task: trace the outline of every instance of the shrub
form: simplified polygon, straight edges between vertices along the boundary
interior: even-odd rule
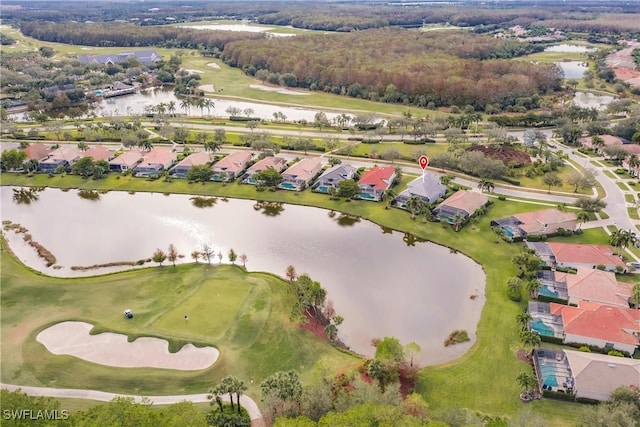
[[[516,302],[520,302],[522,298],[522,293],[520,287],[508,287],[507,290],[507,295],[512,301]]]

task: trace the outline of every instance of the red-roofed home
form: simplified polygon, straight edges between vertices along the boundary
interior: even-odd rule
[[[320,159],[315,157],[310,158],[305,158],[291,166],[282,173],[283,180],[278,187],[283,189],[299,191],[308,186],[318,174],[322,167],[322,163]]]
[[[30,143],[24,150],[27,155],[27,160],[35,160],[39,162],[49,156],[52,150],[51,148],[41,143]]]
[[[235,151],[214,164],[214,174],[211,179],[215,181],[227,182],[231,181],[240,175],[247,167],[252,157],[251,151]]]
[[[564,342],[592,345],[604,348],[612,348],[632,354],[640,344],[640,311],[628,308],[614,307],[597,303],[581,301],[577,307],[550,303],[550,314],[561,316],[564,329]]]
[[[395,167],[391,166],[374,166],[374,168],[364,173],[358,182],[361,192],[359,198],[365,200],[380,201],[384,192],[392,185],[396,175]]]
[[[62,167],[68,170],[74,163],[82,157],[81,152],[76,146],[62,145],[60,147],[50,152],[48,156],[38,162],[38,170],[50,173],[54,173]]]
[[[207,152],[197,152],[189,155],[179,162],[170,171],[171,175],[175,176],[179,178],[186,178],[188,172],[191,167],[198,165],[207,165],[211,160],[211,155]]]
[[[626,144],[630,142],[625,139],[612,135],[607,134],[599,135],[598,136],[602,141],[604,146],[614,146]],[[578,141],[582,146],[593,149],[598,152],[601,152],[601,147],[593,144],[593,137],[589,136],[590,137],[584,137],[579,139]]]
[[[91,147],[82,153],[82,157],[91,157],[94,161],[98,161],[103,160],[108,162],[114,158],[114,152],[100,145],[96,145]]]
[[[556,267],[584,268],[593,269],[603,266],[605,270],[614,271],[626,272],[627,267],[620,257],[616,255],[613,247],[604,245],[552,242],[548,242],[547,245],[552,255],[551,260]]]
[[[459,190],[441,203],[434,209],[433,214],[441,221],[446,221],[452,224],[456,223],[460,224],[465,221],[476,211],[489,203],[489,199],[487,195],[481,193],[464,190]]]
[[[164,170],[167,170],[174,164],[177,159],[177,153],[170,148],[163,147],[159,147],[153,149],[144,155],[143,159],[133,170],[134,175],[138,177],[155,177],[159,176],[160,172]]]
[[[109,160],[110,170],[112,171],[123,172],[130,169],[134,169],[143,159],[144,155],[141,151],[135,150],[131,150],[123,153],[118,156],[110,161]]]
[[[286,167],[287,163],[286,159],[279,157],[268,156],[258,161],[248,168],[246,172],[243,176],[243,180],[242,183],[255,185],[257,183],[253,177],[254,174],[261,172],[268,169],[272,169],[278,172],[282,172]]]
[[[629,308],[632,294],[632,286],[627,283],[617,281],[614,273],[595,269],[578,268],[577,274],[558,274],[557,280],[562,280],[567,284],[568,303],[572,305],[578,304],[579,301],[588,301],[625,308]]]

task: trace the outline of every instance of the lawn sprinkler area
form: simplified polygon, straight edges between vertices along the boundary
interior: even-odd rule
[[[187,370],[198,370],[205,369],[213,365],[219,357],[219,351],[211,346],[198,348],[191,344],[186,344],[177,352],[173,353],[169,352],[169,342],[163,339],[148,337],[140,337],[130,343],[126,335],[107,332],[94,335],[89,334],[94,325],[84,322],[68,321],[59,323],[43,330],[37,335],[36,340],[41,343],[52,353],[58,355],[70,355],[86,361],[103,365],[124,368],[153,368]]]

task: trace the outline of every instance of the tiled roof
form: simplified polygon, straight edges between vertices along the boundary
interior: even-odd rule
[[[358,184],[371,186],[379,190],[386,190],[390,186],[391,182],[390,183],[391,178],[395,173],[395,168],[392,166],[374,166],[374,168],[368,171],[363,174],[358,182]]]
[[[561,315],[565,332],[572,335],[594,338],[608,342],[636,346],[640,344],[640,337],[634,334],[640,334],[640,310],[605,305],[591,302],[581,301],[577,307],[550,303],[551,314]]]
[[[83,157],[91,157],[94,161],[105,160],[107,161],[113,158],[114,152],[102,146],[98,145],[99,146],[92,146],[87,150],[80,154]]]
[[[605,146],[618,145],[626,144],[630,142],[623,138],[608,134],[600,135],[599,136],[603,141]],[[587,145],[592,146],[592,141],[593,137],[589,136],[589,137],[580,138],[580,142]]]
[[[165,164],[176,158],[178,155],[169,148],[159,147],[153,149],[144,155],[142,163],[139,165],[142,167],[146,165],[153,164]]]
[[[446,187],[440,183],[439,178],[437,175],[430,173],[425,173],[424,177],[420,176],[409,183],[407,187],[408,192],[412,195],[426,197],[431,200],[436,199],[445,193]]]
[[[60,147],[50,152],[49,159],[53,160],[58,159],[69,161],[69,162],[83,156],[80,150],[76,146],[62,145]]]
[[[251,160],[251,153],[247,151],[235,151],[214,164],[215,170],[223,170],[226,172],[238,173],[242,171],[245,167],[247,163]]]
[[[278,157],[269,156],[260,160],[252,165],[247,171],[247,173],[251,174],[265,170],[271,168],[280,171],[285,167],[287,162],[284,158]]]
[[[356,172],[356,168],[352,166],[344,164],[338,164],[328,169],[322,173],[319,179],[326,179],[331,178],[335,180],[345,179],[349,179],[353,177],[354,173]]]
[[[536,211],[516,214],[512,216],[522,223],[518,226],[528,234],[534,234],[543,232],[549,229],[557,230],[558,224],[578,220],[576,214],[571,212],[563,212],[557,209],[545,209]],[[575,223],[573,225],[575,228]]]
[[[141,160],[144,156],[142,152],[137,150],[131,150],[125,152],[118,156],[114,159],[110,161],[110,164],[116,164],[120,165],[122,164],[126,165],[130,165],[137,162]]]
[[[568,274],[563,277],[567,285],[568,293],[571,298],[575,298],[627,308],[629,298],[632,293],[632,286],[626,283],[618,282],[613,272],[609,272],[593,269],[579,268],[576,274]]]
[[[314,157],[310,158],[304,158],[299,162],[293,165],[283,172],[283,175],[291,176],[301,180],[308,180],[314,177],[319,170],[321,166],[321,159]]]
[[[466,212],[470,215],[479,208],[487,204],[489,200],[487,195],[481,193],[464,190],[459,190],[448,198],[438,205],[437,207],[448,206],[462,210]]]
[[[607,401],[614,390],[622,386],[628,386],[632,385],[640,387],[640,360],[628,358],[624,358],[586,352],[564,350],[574,378],[576,391],[578,396]]]
[[[34,160],[40,160],[48,156],[52,150],[51,148],[41,143],[31,143],[24,149],[27,154],[27,159]]]
[[[610,246],[604,245],[569,243],[551,242],[547,244],[555,257],[557,263],[573,263],[599,265],[618,265],[626,269],[625,263],[614,253],[614,248]]]
[[[178,162],[176,166],[184,166],[188,167],[196,165],[204,165],[208,163],[211,159],[210,153],[205,152],[197,152],[189,155],[179,162]]]

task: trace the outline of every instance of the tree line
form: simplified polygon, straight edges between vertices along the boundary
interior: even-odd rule
[[[471,105],[480,110],[493,103],[504,109],[522,98],[560,89],[562,73],[556,65],[541,65],[503,59],[516,57],[538,48],[534,46],[499,40],[488,36],[456,31],[440,32],[421,32],[389,28],[363,31],[346,34],[312,35],[273,40],[234,41],[227,44],[221,55],[227,64],[244,69],[246,73],[263,80],[273,81],[269,73],[281,76],[291,74],[286,80],[288,85],[377,101],[436,107],[454,105]]]

